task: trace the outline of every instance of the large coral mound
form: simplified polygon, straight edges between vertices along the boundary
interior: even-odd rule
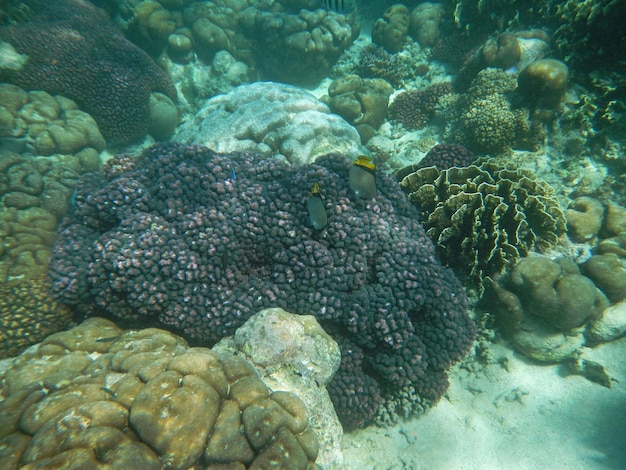
[[[434,248],[417,219],[417,213],[393,180],[378,174],[378,195],[372,200],[357,199],[348,184],[350,160],[336,154],[319,158],[316,164],[292,167],[280,161],[243,154],[217,154],[204,147],[172,145],[151,146],[134,162],[135,168],[125,172],[113,163],[106,177],[94,174],[79,183],[73,212],[62,224],[50,265],[54,291],[60,299],[90,313],[103,310],[121,319],[147,321],[180,329],[190,338],[211,343],[231,333],[255,312],[272,306],[314,315],[333,336],[348,338],[362,350],[363,360],[338,374],[344,386],[335,389],[334,400],[343,419],[360,425],[370,419],[377,401],[368,409],[358,406],[359,401],[378,397],[384,384],[392,392],[408,382],[437,399],[446,389],[445,369],[464,355],[474,338],[474,328],[465,313],[466,300],[462,287],[451,271],[437,263]],[[306,202],[314,184],[318,182],[328,216],[328,226],[319,232],[309,225]],[[370,386],[366,389],[354,386],[365,378]]]
[[[0,80],[12,83],[28,90],[43,90],[49,93],[63,95],[75,101],[96,120],[105,138],[126,142],[143,137],[148,132],[150,124],[150,99],[153,92],[161,93],[173,100],[177,97],[174,88],[166,74],[141,50],[123,37],[112,22],[104,13],[87,2],[75,0],[28,0],[23,2],[30,13],[26,22],[0,26],[0,40],[7,42],[20,54],[26,55],[27,59],[21,67],[0,68]]]
[[[3,468],[75,468],[161,469],[214,468],[262,469],[279,468],[314,470],[318,446],[317,440],[308,426],[307,409],[297,397],[287,392],[270,392],[248,363],[239,356],[215,353],[205,348],[189,348],[183,339],[163,330],[151,329],[124,332],[110,321],[92,317],[72,330],[57,333],[15,359],[0,374],[0,458]]]

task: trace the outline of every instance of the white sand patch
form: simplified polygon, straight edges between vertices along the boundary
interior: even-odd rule
[[[499,345],[493,345],[494,356],[502,359],[503,363],[490,365],[474,374],[462,368],[452,372],[450,389],[443,400],[432,410],[420,418],[386,429],[370,428],[344,436],[344,451],[346,468],[435,470],[504,469],[529,470],[546,468],[580,470],[626,468],[626,346],[626,340],[622,339],[594,349],[592,358],[604,365],[614,381],[610,389],[591,382],[581,376],[569,374],[567,368],[561,365],[538,365]]]

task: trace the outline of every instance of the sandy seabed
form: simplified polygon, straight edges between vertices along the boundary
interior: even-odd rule
[[[527,359],[501,344],[492,344],[492,352],[497,361],[473,373],[459,366],[450,372],[450,387],[446,395],[435,407],[419,418],[386,429],[372,427],[344,436],[343,449],[347,469],[476,470],[536,469],[583,470],[626,468],[626,337],[594,348],[586,357],[604,365],[612,380],[612,388],[607,388],[578,375],[571,374],[565,365],[544,365]]]

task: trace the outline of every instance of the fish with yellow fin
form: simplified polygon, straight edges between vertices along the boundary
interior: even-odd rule
[[[324,204],[324,202],[321,196],[321,192],[319,184],[316,182],[313,186],[312,190],[307,200],[307,209],[311,225],[317,230],[321,230],[327,225],[328,221],[327,213]]]
[[[377,193],[375,171],[376,166],[371,158],[363,155],[354,160],[349,172],[349,180],[350,186],[357,196],[361,198],[368,199],[375,197]]]

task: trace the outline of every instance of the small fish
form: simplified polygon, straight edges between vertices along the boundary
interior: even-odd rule
[[[321,230],[327,225],[328,221],[327,213],[324,204],[324,202],[321,196],[321,191],[318,183],[315,183],[307,200],[307,209],[311,225],[317,230]]]
[[[349,172],[349,182],[351,188],[359,198],[370,199],[377,195],[375,171],[376,166],[375,165],[371,158],[361,155],[353,163]]]
[[[357,9],[356,0],[320,0],[320,2],[325,9],[331,11],[342,14],[350,13]]]
[[[96,342],[102,343],[111,342],[118,340],[120,338],[119,334],[118,336],[104,337],[96,338]]]

